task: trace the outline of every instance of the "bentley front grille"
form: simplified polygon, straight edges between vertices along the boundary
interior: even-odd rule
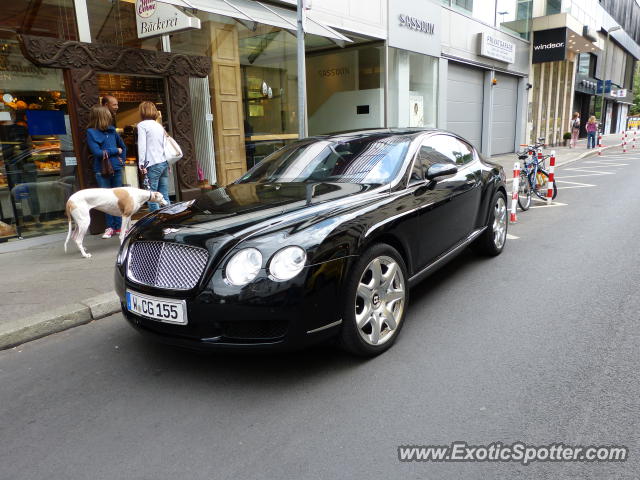
[[[180,244],[156,241],[140,241],[132,244],[129,254],[128,267],[128,278],[136,283],[164,289],[185,290],[193,289],[202,275],[208,259],[208,253],[206,249]]]

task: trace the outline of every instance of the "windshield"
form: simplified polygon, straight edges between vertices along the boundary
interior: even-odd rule
[[[346,141],[332,140],[318,140],[298,142],[283,148],[267,157],[239,179],[236,183],[326,182],[368,184],[385,184],[394,178],[402,164],[410,141],[406,136],[388,136],[382,136],[350,139]]]

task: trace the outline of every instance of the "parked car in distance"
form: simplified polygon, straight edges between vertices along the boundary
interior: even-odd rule
[[[117,259],[115,282],[126,320],[139,331],[164,342],[197,349],[292,349],[336,337],[346,351],[372,357],[388,349],[397,340],[409,306],[409,288],[469,246],[484,254],[497,256],[505,246],[507,227],[507,206],[504,170],[499,166],[484,160],[470,144],[456,134],[434,129],[379,129],[308,138],[291,144],[270,155],[231,185],[210,191],[193,200],[168,206],[138,221],[123,243]]]

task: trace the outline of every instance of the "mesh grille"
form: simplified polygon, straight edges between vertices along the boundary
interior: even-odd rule
[[[150,241],[133,243],[129,254],[128,273],[129,278],[138,283],[159,288],[185,290],[195,287],[205,268],[209,254],[206,249],[173,243]]]

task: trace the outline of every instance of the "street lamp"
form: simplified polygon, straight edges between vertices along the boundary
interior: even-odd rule
[[[602,133],[604,134],[606,119],[606,114],[604,101],[606,80],[606,65],[607,53],[609,41],[610,33],[621,29],[622,27],[618,25],[613,27],[607,31],[607,38],[604,47],[604,56],[603,63],[601,71],[602,81],[601,104],[601,113],[602,129]]]

